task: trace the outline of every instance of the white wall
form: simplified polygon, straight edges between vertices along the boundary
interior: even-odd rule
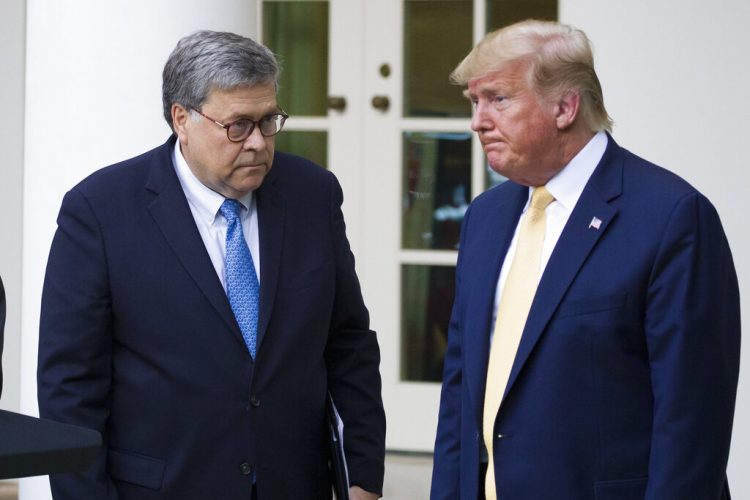
[[[747,51],[750,46],[750,3],[746,0],[720,0],[709,2],[702,0],[561,0],[560,19],[583,29],[595,44],[597,71],[601,79],[608,110],[615,121],[614,136],[620,145],[683,176],[712,200],[719,212],[732,249],[740,282],[742,314],[746,325],[750,315],[750,232],[746,216],[749,208],[742,201],[750,192],[750,170],[746,142],[750,136],[750,97],[750,65]],[[733,498],[750,498],[750,381],[750,346],[744,341],[732,447],[728,472]]]
[[[0,167],[0,275],[3,279],[6,296],[7,314],[4,337],[4,347],[2,356],[3,386],[0,408],[13,411],[18,411],[20,390],[21,295],[23,158],[24,108],[23,104],[24,88],[25,6],[24,0],[5,0],[0,3],[0,66],[3,70],[3,76],[0,80],[0,149],[2,153]]]
[[[58,210],[64,193],[87,174],[108,164],[139,154],[164,142],[170,132],[162,118],[161,95],[161,72],[165,61],[178,39],[198,29],[218,29],[254,36],[256,24],[256,2],[252,0],[216,0],[209,2],[198,0],[71,0],[63,2],[52,0],[27,0],[27,43],[26,118],[23,240],[24,250],[23,279],[21,409],[25,414],[38,414],[36,399],[36,362],[40,299],[44,270]],[[49,498],[47,477],[21,480],[21,499],[38,500]]]

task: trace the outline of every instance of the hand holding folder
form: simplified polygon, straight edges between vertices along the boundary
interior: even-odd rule
[[[349,483],[348,472],[343,440],[343,431],[344,425],[335,405],[332,397],[329,391],[327,395],[327,419],[330,436],[330,448],[331,452],[330,463],[334,491],[337,500],[349,500]]]

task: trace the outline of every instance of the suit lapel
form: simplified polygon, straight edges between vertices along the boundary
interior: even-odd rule
[[[532,351],[542,335],[550,319],[593,248],[604,234],[617,213],[617,209],[608,203],[622,193],[622,159],[619,147],[612,138],[608,136],[608,146],[603,157],[583,191],[557,243],[543,274],[531,307],[505,392],[504,399],[508,394]],[[593,218],[599,219],[598,228],[591,226]]]
[[[180,262],[213,307],[217,311],[240,342],[245,344],[223,288],[209,257],[172,164],[172,151],[175,141],[174,135],[155,155],[146,189],[155,195],[148,206],[148,210]]]
[[[472,403],[480,428],[489,353],[489,335],[493,328],[492,319],[497,283],[501,267],[514,233],[521,213],[528,199],[528,188],[515,184],[509,184],[496,192],[501,197],[492,214],[477,222],[476,236],[472,236],[472,251],[470,250],[472,262],[466,265],[471,269],[469,275],[476,276],[468,288],[468,294],[466,317],[474,320],[464,333],[465,339],[463,345],[466,351],[465,373]]]
[[[261,271],[260,292],[260,303],[257,344],[259,349],[268,327],[278,284],[278,277],[281,260],[284,220],[284,205],[283,194],[273,185],[281,165],[274,165],[261,186],[256,192],[257,198]]]

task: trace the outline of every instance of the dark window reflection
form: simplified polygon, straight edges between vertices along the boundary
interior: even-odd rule
[[[275,145],[276,150],[301,156],[327,168],[327,132],[323,131],[298,131],[284,130],[275,136]]]
[[[403,115],[409,117],[469,117],[470,107],[467,100],[462,96],[460,89],[449,82],[449,74],[470,50],[472,46],[473,2],[469,0],[405,0],[404,5],[404,73]]]
[[[558,0],[487,0],[487,32],[492,31],[526,19],[532,19],[556,21],[558,18]]]
[[[403,139],[403,153],[402,247],[406,249],[457,249],[461,223],[471,197],[471,133],[421,133],[405,132]]]
[[[401,380],[409,381],[440,382],[442,378],[443,360],[447,343],[447,333],[452,305],[455,282],[455,266],[402,265],[401,322],[402,341],[401,350]]]
[[[293,1],[263,1],[263,42],[278,56],[282,69],[279,80],[278,101],[282,108],[291,115],[302,116],[323,116],[327,114],[329,40],[328,35],[329,1]]]

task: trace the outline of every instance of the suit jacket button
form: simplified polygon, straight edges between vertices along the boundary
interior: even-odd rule
[[[244,462],[240,464],[240,472],[244,475],[250,475],[252,472],[252,467],[246,462]]]
[[[250,404],[255,408],[257,408],[261,406],[261,403],[259,399],[254,396],[250,398]]]

